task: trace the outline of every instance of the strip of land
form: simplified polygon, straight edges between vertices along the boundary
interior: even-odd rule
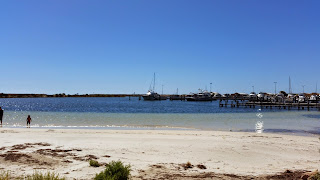
[[[302,136],[275,134],[261,134],[242,132],[205,131],[192,131],[124,130],[117,130],[37,129],[0,128],[0,171],[10,170],[15,177],[31,174],[36,170],[45,172],[50,171],[55,172],[70,179],[92,179],[95,175],[103,170],[103,166],[96,168],[90,167],[88,162],[90,159],[97,160],[100,164],[105,164],[113,160],[120,160],[125,164],[131,164],[133,179],[249,179],[253,178],[262,179],[267,179],[275,174],[287,171],[289,173],[296,171],[313,171],[320,168],[320,141],[319,136]],[[190,162],[191,166],[187,167],[186,162]]]
[[[143,95],[141,94],[67,94],[63,93],[57,94],[10,94],[0,93],[0,98],[43,98],[50,97],[48,98],[57,97],[128,97],[126,96],[134,97],[138,97]]]

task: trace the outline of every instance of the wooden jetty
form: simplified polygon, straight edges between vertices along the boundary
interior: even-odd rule
[[[170,95],[169,98],[172,102],[172,100],[176,100],[185,101],[186,99],[186,95]]]
[[[262,109],[264,108],[269,109],[277,108],[278,109],[283,109],[292,110],[290,109],[305,110],[316,109],[320,111],[320,103],[316,102],[317,103],[305,102],[301,103],[299,102],[295,103],[291,102],[290,103],[284,102],[272,102],[254,101],[250,101],[230,100],[224,100],[220,99],[219,106],[220,107],[228,107],[228,106],[232,108],[237,107],[237,108],[241,107],[250,108],[257,108],[255,107]]]

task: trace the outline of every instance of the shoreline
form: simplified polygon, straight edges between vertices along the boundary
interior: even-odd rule
[[[153,131],[172,131],[195,132],[227,132],[244,133],[265,134],[286,135],[291,136],[314,137],[320,137],[320,133],[304,131],[303,130],[299,131],[298,130],[282,129],[284,131],[269,131],[268,129],[264,129],[263,133],[258,133],[254,130],[250,129],[244,130],[234,130],[228,129],[230,130],[220,129],[202,129],[183,127],[156,126],[122,126],[115,125],[111,126],[31,126],[30,130],[31,129],[40,130],[65,130],[92,131],[90,132],[99,131]],[[14,126],[6,127],[0,126],[0,132],[2,128],[3,129],[7,130],[12,129],[25,129],[28,127],[26,126]]]
[[[94,130],[72,129],[0,128],[0,170],[11,170],[17,176],[25,174],[32,174],[35,170],[56,172],[68,178],[87,179],[93,178],[95,174],[103,171],[103,167],[96,168],[90,167],[86,157],[95,156],[100,163],[107,163],[113,160],[120,160],[125,164],[130,164],[133,169],[132,173],[133,177],[139,179],[139,176],[157,177],[157,170],[162,170],[169,174],[179,173],[186,174],[208,173],[229,174],[244,176],[253,176],[268,175],[283,172],[288,169],[295,171],[300,170],[313,171],[320,168],[320,140],[318,135],[310,136],[299,136],[269,133],[263,133],[216,131],[143,130]],[[182,164],[188,162],[197,165],[204,165],[207,169],[193,168],[189,170],[180,169]],[[22,156],[14,162],[4,158],[11,154],[19,154]],[[51,152],[60,152],[55,154]],[[163,168],[155,168],[160,166]]]

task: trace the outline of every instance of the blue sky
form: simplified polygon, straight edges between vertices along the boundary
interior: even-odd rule
[[[9,93],[65,93],[70,94],[81,93],[145,93],[149,88],[154,72],[156,73],[156,91],[161,92],[162,84],[164,93],[174,93],[178,87],[180,93],[196,92],[198,88],[209,89],[212,82],[212,91],[224,92],[251,92],[254,85],[256,91],[274,92],[274,82],[277,81],[277,90],[288,90],[288,79],[291,75],[293,92],[302,92],[302,84],[307,92],[315,91],[317,80],[320,88],[320,20],[319,1],[271,0],[260,1],[248,0],[243,1],[233,0],[228,1],[214,0],[165,0],[157,1],[143,0],[127,1],[121,0],[105,1],[71,0],[65,1],[59,0],[55,1],[31,0],[27,1],[11,0],[9,1],[0,1],[0,68],[0,92]]]

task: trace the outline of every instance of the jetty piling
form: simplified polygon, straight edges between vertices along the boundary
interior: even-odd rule
[[[280,101],[282,102],[276,101],[251,101],[247,100],[243,101],[241,100],[239,101],[235,99],[231,99],[227,98],[223,99],[221,98],[219,101],[219,107],[229,107],[233,108],[235,107],[240,108],[238,107],[252,108],[256,108],[257,105],[260,109],[266,108],[267,109],[271,109],[274,107],[280,110],[281,109],[285,109],[289,111],[294,109],[301,110],[307,110],[309,111],[313,109],[320,111],[320,103],[307,101],[307,102],[299,102],[291,101],[293,102],[288,102]]]

